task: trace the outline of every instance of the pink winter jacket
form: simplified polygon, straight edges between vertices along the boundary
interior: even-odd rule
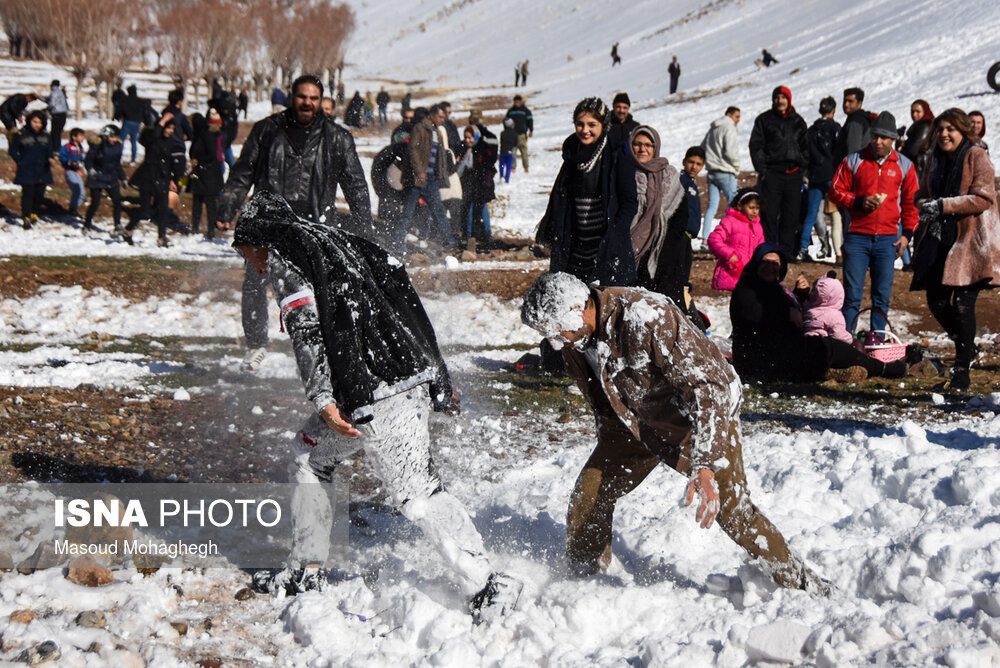
[[[803,305],[803,322],[804,334],[808,336],[825,336],[837,339],[847,343],[852,343],[853,339],[847,328],[842,310],[844,299],[844,288],[840,281],[835,278],[824,276],[817,280],[808,298]]]
[[[713,289],[733,291],[738,281],[744,266],[751,258],[756,247],[765,241],[759,216],[751,221],[736,209],[730,208],[717,226],[708,238],[709,249],[718,259],[711,286]],[[734,254],[739,258],[737,262],[731,264],[729,260]]]

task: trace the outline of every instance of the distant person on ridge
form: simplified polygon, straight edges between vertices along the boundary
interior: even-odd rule
[[[617,42],[612,46],[611,53],[612,63],[612,67],[619,64],[622,62],[618,52],[619,43]]]
[[[681,68],[677,59],[677,56],[673,56],[672,61],[668,67],[668,71],[670,79],[670,94],[675,94],[677,90],[679,79],[681,72]]]

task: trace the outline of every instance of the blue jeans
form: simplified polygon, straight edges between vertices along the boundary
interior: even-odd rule
[[[81,205],[84,199],[84,184],[83,179],[78,172],[71,170],[65,170],[65,179],[70,192],[70,202],[69,200],[70,209],[74,211]]]
[[[379,122],[381,126],[388,122],[388,116],[386,107],[382,107],[380,106],[378,110],[379,116]]]
[[[500,155],[499,170],[500,177],[504,179],[508,183],[509,183],[511,172],[515,163],[515,154],[511,152],[509,153],[503,153]]]
[[[412,217],[418,201],[422,197],[427,205],[432,219],[437,226],[442,241],[445,245],[454,246],[457,242],[453,235],[447,212],[441,200],[439,188],[433,176],[429,176],[426,186],[422,188],[415,186],[410,187],[406,192],[401,223],[397,243],[400,249],[405,248],[405,236],[412,224]]]
[[[226,163],[231,169],[234,164],[235,160],[231,145],[224,148],[224,159]]]
[[[810,244],[812,231],[817,219],[823,199],[832,184],[832,180],[818,186],[810,186],[807,192],[807,209],[804,221],[800,246],[800,250],[806,251]]]
[[[483,228],[487,236],[491,236],[490,216],[489,212],[488,205],[484,204],[482,210]],[[472,228],[473,222],[473,207],[469,205],[465,223],[467,237],[471,237],[473,234]]]
[[[122,128],[119,139],[124,142],[125,138],[129,137],[131,141],[131,161],[136,162],[137,146],[137,142],[140,129],[140,122],[124,120],[122,124]]]
[[[701,238],[706,240],[715,226],[714,219],[720,200],[720,192],[725,195],[729,206],[733,207],[733,199],[737,191],[737,180],[735,175],[727,172],[717,171],[709,171],[707,176],[708,190],[708,199],[703,222]]]
[[[872,307],[883,312],[873,311],[871,317],[871,329],[881,330],[886,328],[886,318],[881,314],[888,314],[893,284],[896,248],[893,244],[898,237],[894,235],[873,235],[853,233],[848,232],[845,236],[842,248],[845,296],[843,310],[847,327],[851,328],[853,321],[860,309],[865,283],[866,273],[870,273]]]

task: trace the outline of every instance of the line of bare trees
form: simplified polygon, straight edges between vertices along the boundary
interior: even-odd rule
[[[97,89],[100,115],[110,116],[110,97],[115,86],[141,55],[155,52],[158,68],[192,89],[196,106],[202,82],[208,91],[213,79],[228,87],[247,87],[255,92],[254,99],[260,99],[271,86],[285,86],[297,72],[307,71],[327,76],[343,64],[345,44],[354,27],[354,13],[345,3],[334,0],[1,0],[0,19],[11,46],[11,55],[42,58],[67,69],[76,81],[76,114],[80,116],[81,94],[89,78]]]

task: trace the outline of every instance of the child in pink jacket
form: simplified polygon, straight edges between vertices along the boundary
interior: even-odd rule
[[[825,336],[837,339],[847,343],[853,343],[853,338],[847,328],[842,310],[844,301],[844,287],[836,277],[835,272],[831,272],[817,280],[803,306],[803,322],[804,334],[808,336]]]
[[[754,189],[746,188],[738,192],[722,220],[708,238],[709,249],[718,259],[711,286],[713,289],[733,291],[746,264],[751,258],[755,249],[765,240],[759,217],[761,202],[760,196]]]

